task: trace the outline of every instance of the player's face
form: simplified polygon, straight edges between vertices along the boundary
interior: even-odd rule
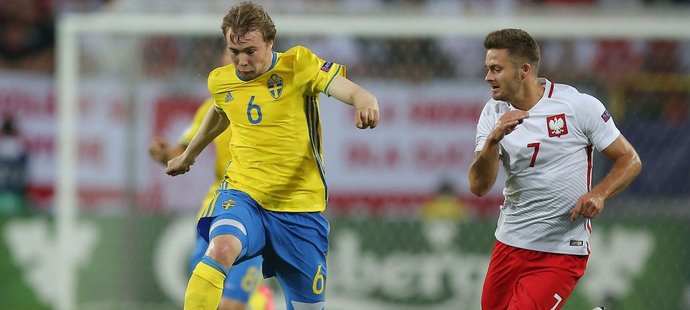
[[[226,39],[230,53],[229,57],[234,66],[239,77],[244,80],[252,80],[268,70],[272,61],[272,48],[273,42],[264,42],[262,34],[258,31],[252,31],[239,38],[239,42],[233,42],[230,39],[231,30],[229,30]]]
[[[515,98],[520,88],[521,83],[520,74],[517,67],[510,59],[506,49],[489,49],[486,54],[485,65],[487,69],[487,73],[485,79],[489,84],[492,90],[492,99],[497,100],[508,102]]]

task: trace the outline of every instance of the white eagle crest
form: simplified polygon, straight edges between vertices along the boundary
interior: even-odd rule
[[[550,119],[548,126],[552,133],[556,135],[560,135],[564,130],[564,119],[562,118],[555,118],[551,120]]]

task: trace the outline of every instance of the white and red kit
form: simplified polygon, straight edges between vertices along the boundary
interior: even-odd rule
[[[607,110],[599,100],[589,95],[578,92],[575,88],[561,84],[555,84],[545,79],[539,79],[545,88],[543,96],[529,111],[529,116],[500,142],[499,155],[507,176],[503,193],[505,197],[500,213],[495,234],[498,241],[518,248],[560,254],[589,255],[590,220],[580,216],[573,222],[570,218],[570,212],[579,197],[590,190],[592,167],[592,147],[600,151],[609,146],[620,134]],[[505,102],[493,100],[487,102],[478,121],[475,151],[481,151],[487,138],[503,113],[516,108]]]
[[[495,235],[497,240],[491,258],[484,283],[481,302],[483,310],[561,309],[580,278],[584,273],[589,252],[590,220],[579,215],[575,221],[570,220],[570,212],[579,197],[589,191],[591,186],[592,158],[593,147],[600,151],[609,146],[620,134],[609,114],[601,102],[593,97],[579,92],[572,87],[540,79],[545,88],[543,96],[529,111],[529,116],[499,143],[499,155],[507,175],[504,191],[505,200],[501,207]],[[476,151],[481,151],[488,136],[503,114],[515,108],[505,102],[489,100],[483,110],[477,126]]]

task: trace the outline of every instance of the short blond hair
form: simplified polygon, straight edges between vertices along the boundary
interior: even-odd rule
[[[276,35],[276,28],[271,18],[261,5],[250,2],[243,2],[230,8],[229,12],[224,16],[221,28],[225,37],[227,37],[229,31],[231,31],[230,40],[235,43],[238,43],[239,39],[249,32],[258,30],[262,34],[264,42],[269,42],[274,40]]]

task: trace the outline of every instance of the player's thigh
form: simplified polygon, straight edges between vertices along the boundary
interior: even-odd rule
[[[267,217],[270,224],[266,224],[269,231],[270,245],[264,253],[264,275],[269,276],[275,275],[281,285],[286,299],[288,310],[293,309],[297,310],[306,309],[322,309],[324,302],[324,298],[327,281],[327,271],[326,256],[328,249],[328,221],[319,213],[286,213],[268,212]]]
[[[496,240],[492,253],[487,270],[482,290],[481,301],[482,309],[487,310],[501,310],[506,309],[512,296],[518,279],[521,274],[523,265],[522,260],[522,254],[523,250],[509,246]]]
[[[247,303],[252,293],[256,291],[263,278],[261,267],[263,260],[261,256],[257,256],[238,264],[232,266],[228,274],[224,283],[223,298],[231,299],[243,303]]]
[[[538,270],[526,274],[521,277],[515,287],[515,291],[512,298],[508,309],[512,310],[535,309],[543,309],[550,310],[561,309],[583,274],[586,266],[587,258],[582,256],[566,255],[557,255],[559,258],[550,262],[551,266],[547,266]]]
[[[237,258],[236,262],[241,262],[245,260],[259,255],[265,245],[266,238],[262,220],[258,203],[246,194],[240,191],[232,190],[223,190],[218,192],[217,197],[214,201],[213,206],[207,214],[199,220],[198,230],[200,234],[212,240],[217,236],[230,235],[237,237],[240,241],[242,245],[242,249]]]

